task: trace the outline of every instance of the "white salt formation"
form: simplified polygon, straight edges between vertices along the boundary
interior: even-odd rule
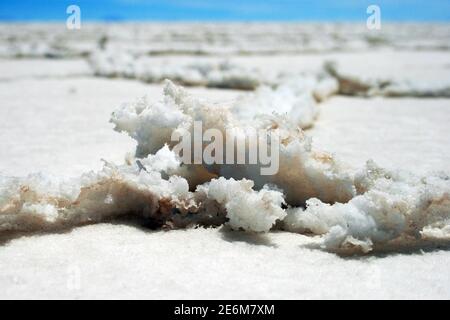
[[[280,207],[284,202],[283,194],[279,191],[271,190],[269,186],[264,186],[258,193],[252,189],[253,185],[253,181],[244,179],[237,181],[232,178],[228,180],[222,177],[215,179],[198,187],[197,192],[204,199],[209,201],[213,200],[226,210],[226,215],[229,220],[229,225],[236,230],[241,229],[258,232],[268,232],[277,220],[282,220],[286,215],[285,211]]]
[[[88,173],[78,179],[63,181],[39,175],[33,175],[23,179],[2,177],[0,181],[0,234],[31,231],[54,230],[121,217],[131,216],[148,219],[155,225],[168,228],[182,228],[193,225],[214,226],[226,224],[232,228],[255,232],[266,232],[274,228],[295,232],[323,236],[323,245],[327,250],[349,252],[367,252],[389,245],[398,248],[412,241],[420,243],[429,239],[450,240],[450,178],[448,172],[419,177],[409,173],[386,171],[369,161],[365,169],[355,170],[342,163],[330,154],[316,150],[299,127],[305,124],[302,117],[291,116],[298,112],[313,121],[306,110],[337,88],[329,79],[325,78],[271,89],[260,89],[252,96],[258,108],[251,108],[251,97],[230,106],[212,105],[189,96],[182,88],[167,81],[162,101],[150,104],[145,98],[121,107],[111,117],[117,131],[126,132],[137,141],[136,157],[119,166],[107,162],[101,171]],[[271,175],[260,175],[261,164],[187,164],[172,150],[175,144],[170,138],[174,133],[193,132],[194,121],[202,121],[204,129],[213,128],[223,131],[231,129],[236,133],[237,144],[242,143],[248,152],[247,134],[249,128],[263,129],[268,133],[278,133],[280,140],[278,173]],[[280,113],[276,113],[278,102],[284,99],[276,96],[286,97],[293,105],[283,105]],[[261,96],[268,97],[267,102],[262,102]]]
[[[249,118],[236,117],[232,111],[235,107],[213,106],[189,96],[183,89],[168,82],[164,91],[164,100],[155,104],[148,104],[144,99],[132,104],[126,104],[113,114],[111,120],[116,126],[116,130],[126,132],[137,141],[136,157],[144,157],[155,152],[167,144],[174,146],[171,137],[174,132],[180,133],[187,131],[193,136],[193,121],[202,121],[204,131],[211,128],[221,130],[225,138],[227,129],[232,129],[237,132],[236,145],[247,144],[247,129],[254,128],[276,133],[280,137],[279,166],[285,170],[280,170],[274,175],[261,176],[260,166],[248,164],[236,166],[224,164],[198,168],[198,166],[184,165],[184,172],[180,173],[190,181],[207,182],[212,175],[238,179],[247,178],[254,180],[256,188],[261,188],[267,183],[274,183],[285,191],[288,201],[295,204],[303,204],[308,198],[319,195],[326,201],[349,200],[354,194],[353,187],[349,176],[340,170],[341,164],[326,153],[313,151],[309,140],[299,128],[295,118],[291,119],[282,114],[266,114],[261,117],[256,108],[250,109],[255,111],[255,117],[249,123]],[[204,171],[201,175],[200,170]]]
[[[343,67],[336,63],[332,62],[327,62],[324,67],[332,77],[336,78],[339,83],[339,93],[344,95],[367,96],[406,97],[450,97],[450,81],[448,76],[441,78],[427,79],[422,71],[418,74],[409,74],[404,72],[398,75],[389,77],[383,76],[374,76],[372,72],[360,72],[356,73]],[[427,73],[439,73],[433,71]]]
[[[372,250],[374,246],[381,246],[393,240],[394,244],[400,245],[419,239],[450,238],[450,177],[444,173],[421,178],[406,173],[388,172],[376,166],[373,162],[369,161],[366,168],[354,176],[354,183],[359,194],[346,203],[327,204],[315,198],[307,200],[306,208],[289,208],[287,217],[283,222],[283,228],[290,231],[303,233],[324,234],[324,247],[334,250],[353,250],[357,248],[364,252]]]
[[[324,63],[324,71],[313,74],[296,73],[292,71],[276,72],[260,66],[251,68],[228,60],[217,61],[203,60],[188,63],[173,61],[169,63],[157,62],[151,57],[132,54],[121,51],[99,51],[91,55],[89,61],[94,74],[98,76],[131,78],[150,83],[161,83],[165,78],[186,86],[199,86],[248,90],[261,89],[256,94],[260,97],[250,97],[249,102],[256,105],[260,109],[264,109],[268,104],[270,110],[273,103],[277,103],[279,110],[284,111],[291,108],[291,104],[298,104],[299,95],[308,95],[307,91],[311,91],[318,102],[335,93],[346,95],[370,97],[375,96],[400,97],[450,97],[450,81],[442,65],[445,61],[432,68],[422,62],[418,65],[408,66],[409,61],[404,63],[408,72],[397,70],[396,65],[402,61],[401,57],[395,57],[395,62],[388,62],[388,57],[379,65],[372,61],[372,65],[354,66],[344,65],[330,61]],[[304,119],[301,121],[310,123],[316,115],[313,108],[305,113],[291,115]],[[272,94],[270,88],[278,90]],[[299,111],[305,108],[294,108]],[[381,75],[377,68],[382,69]],[[442,69],[436,70],[437,66]]]
[[[279,80],[279,84],[273,88],[267,86],[263,86],[259,88],[253,93],[247,95],[238,100],[232,108],[233,113],[242,120],[251,121],[256,117],[266,116],[274,114],[283,115],[296,125],[304,129],[312,126],[319,113],[316,102],[320,102],[325,100],[338,91],[338,83],[334,78],[310,75],[298,75]]]
[[[91,66],[95,75],[106,77],[117,77],[132,78],[151,83],[159,83],[166,79],[170,79],[180,84],[187,86],[201,86],[238,89],[247,90],[253,90],[261,84],[271,82],[259,70],[246,68],[232,64],[228,61],[216,62],[203,61],[188,63],[161,63],[157,64],[148,57],[138,57],[134,55],[123,52],[99,51],[92,55],[89,60]]]
[[[107,162],[101,171],[96,173],[90,172],[77,179],[66,181],[59,181],[39,175],[31,176],[24,179],[2,178],[1,185],[0,210],[0,231],[29,231],[52,230],[99,221],[104,221],[117,216],[136,215],[164,220],[164,215],[170,214],[172,208],[190,206],[191,201],[187,183],[184,179],[174,176],[166,180],[161,177],[161,173],[178,164],[170,151],[163,149],[155,155],[141,161],[149,165],[147,171],[140,171],[137,165],[126,165],[117,167]]]

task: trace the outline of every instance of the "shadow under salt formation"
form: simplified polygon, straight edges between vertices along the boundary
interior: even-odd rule
[[[236,231],[226,226],[222,226],[219,231],[221,235],[222,239],[228,242],[245,242],[249,244],[254,245],[273,247],[277,247],[277,245],[273,243],[270,239],[269,234],[271,233],[256,233],[252,232]]]
[[[75,229],[85,226],[100,224],[94,221],[75,225],[68,225],[67,227],[49,228],[37,231],[11,231],[0,233],[0,247],[8,244],[12,241],[24,237],[43,236],[51,234],[67,234],[73,231]],[[167,229],[165,225],[161,221],[153,219],[131,216],[124,216],[119,218],[115,217],[115,218],[106,219],[99,223],[101,224],[124,225],[136,228],[144,232],[159,232]]]
[[[51,229],[47,230],[31,231],[33,232],[25,231],[11,231],[0,233],[0,247],[8,244],[12,241],[24,237],[43,236],[51,234],[65,234],[70,233],[73,229],[84,226],[95,224],[95,222],[91,223],[87,223],[79,225],[73,226],[68,226],[65,228]]]
[[[415,239],[411,238],[406,241],[404,240],[391,241],[383,244],[376,244],[373,246],[373,250],[367,253],[363,252],[352,247],[335,250],[326,249],[320,243],[311,243],[300,245],[300,248],[304,248],[323,251],[329,253],[334,253],[339,257],[346,260],[364,260],[372,258],[370,257],[384,258],[391,257],[395,255],[414,255],[439,251],[450,251],[450,239]]]

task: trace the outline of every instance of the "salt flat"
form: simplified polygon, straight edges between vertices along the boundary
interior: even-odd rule
[[[350,257],[343,257],[316,248],[317,238],[284,232],[255,235],[229,231],[225,228],[165,231],[151,231],[139,226],[116,222],[82,227],[55,234],[30,235],[9,240],[0,244],[0,298],[170,298],[175,299],[218,298],[251,299],[342,298],[450,298],[450,277],[447,266],[450,261],[448,248],[406,249],[402,252]],[[32,172],[44,171],[57,176],[76,176],[83,172],[100,168],[102,159],[120,163],[127,152],[133,152],[135,144],[129,137],[113,131],[108,120],[112,111],[120,104],[146,94],[152,99],[160,99],[162,88],[160,84],[146,84],[132,80],[95,78],[78,62],[46,61],[43,69],[40,60],[2,60],[0,64],[4,79],[0,83],[0,148],[2,155],[0,170],[2,175],[24,176]],[[406,169],[419,173],[435,170],[449,170],[450,150],[450,99],[382,98],[368,99],[336,96],[319,105],[320,115],[314,127],[308,131],[316,145],[335,154],[356,168],[371,158],[385,167]],[[233,101],[242,91],[199,88],[188,88],[193,94],[218,102]],[[305,60],[299,55],[298,64]]]

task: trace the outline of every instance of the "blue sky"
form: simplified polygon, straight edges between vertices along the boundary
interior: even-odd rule
[[[41,0],[0,0],[0,20],[7,21],[62,21],[67,18],[66,9],[68,5],[75,4],[81,8],[81,15],[82,21],[132,21],[155,20],[184,21],[356,21],[365,20],[367,16],[366,11],[367,5],[376,4],[380,6],[382,19],[386,21],[445,21],[450,22],[450,0],[316,0],[169,0]]]

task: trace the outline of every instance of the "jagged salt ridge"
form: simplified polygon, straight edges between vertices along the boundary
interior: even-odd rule
[[[194,121],[201,121],[204,131],[210,128],[221,130],[223,137],[227,138],[227,131],[232,130],[238,142],[248,146],[248,134],[251,129],[261,129],[278,135],[281,142],[279,146],[279,167],[286,170],[279,170],[276,174],[263,176],[260,173],[261,165],[247,164],[238,166],[225,164],[221,165],[202,166],[200,170],[198,165],[185,165],[187,174],[194,172],[189,180],[208,182],[212,175],[238,179],[249,178],[255,182],[255,186],[259,188],[268,183],[272,183],[285,190],[288,202],[295,204],[302,204],[311,197],[320,194],[325,201],[346,201],[354,195],[353,187],[348,175],[344,170],[339,170],[342,164],[327,153],[312,150],[310,139],[304,135],[295,119],[283,113],[276,113],[277,105],[273,104],[271,112],[262,113],[256,108],[249,107],[249,112],[254,112],[254,119],[248,116],[244,118],[234,112],[235,106],[217,106],[194,98],[181,88],[168,81],[164,91],[164,100],[153,104],[144,99],[130,104],[126,104],[113,113],[111,121],[116,125],[116,130],[126,132],[137,141],[136,157],[144,157],[157,151],[167,143],[172,147],[178,142],[171,142],[171,136],[175,133],[182,134],[187,132],[193,137]],[[314,107],[314,104],[297,104],[293,108]],[[229,140],[225,139],[224,146]]]
[[[269,231],[277,219],[283,218],[286,214],[280,207],[284,201],[282,193],[276,190],[271,190],[268,186],[259,191],[252,190],[253,182],[246,180],[222,179],[214,180],[199,187],[196,193],[190,192],[187,180],[175,174],[180,168],[180,163],[166,145],[154,155],[149,156],[137,163],[118,166],[107,162],[101,171],[87,173],[79,178],[68,181],[60,181],[56,178],[40,175],[31,175],[25,178],[16,178],[0,177],[0,234],[17,232],[50,231],[91,223],[100,222],[122,217],[136,217],[149,219],[156,225],[171,227],[184,227],[197,224],[206,226],[223,224],[228,220],[231,227],[262,232]],[[246,215],[241,210],[245,208]]]
[[[439,173],[425,177],[418,177],[406,172],[391,172],[379,167],[372,161],[368,161],[366,167],[355,175],[355,186],[360,190],[356,196],[346,203],[327,204],[315,198],[309,199],[306,204],[306,208],[290,208],[286,217],[283,221],[283,229],[294,232],[320,234],[325,234],[324,246],[330,249],[344,251],[358,249],[364,252],[369,252],[375,247],[382,248],[392,240],[394,247],[416,241],[423,241],[427,239],[450,239],[450,176],[445,173]]]
[[[183,89],[167,82],[163,100],[155,104],[142,100],[122,106],[112,117],[118,131],[124,131],[137,140],[139,163],[131,160],[119,167],[107,162],[100,172],[87,174],[78,179],[63,182],[38,175],[22,179],[2,177],[0,181],[0,233],[53,230],[131,215],[145,218],[165,227],[183,227],[199,224],[204,226],[227,224],[232,228],[256,232],[267,232],[275,227],[289,231],[323,236],[323,246],[329,250],[351,252],[366,252],[389,245],[399,248],[413,240],[420,244],[430,238],[449,240],[450,220],[450,179],[448,173],[431,174],[426,177],[418,177],[410,173],[386,171],[369,161],[365,168],[355,171],[331,155],[317,150],[292,121],[275,114],[255,117],[250,123],[236,118],[230,107],[213,105],[189,96]],[[259,165],[183,165],[173,151],[170,136],[175,131],[191,131],[194,120],[201,120],[206,128],[233,129],[240,133],[239,139],[244,139],[249,126],[280,134],[281,139],[279,172],[272,176],[260,176]]]

